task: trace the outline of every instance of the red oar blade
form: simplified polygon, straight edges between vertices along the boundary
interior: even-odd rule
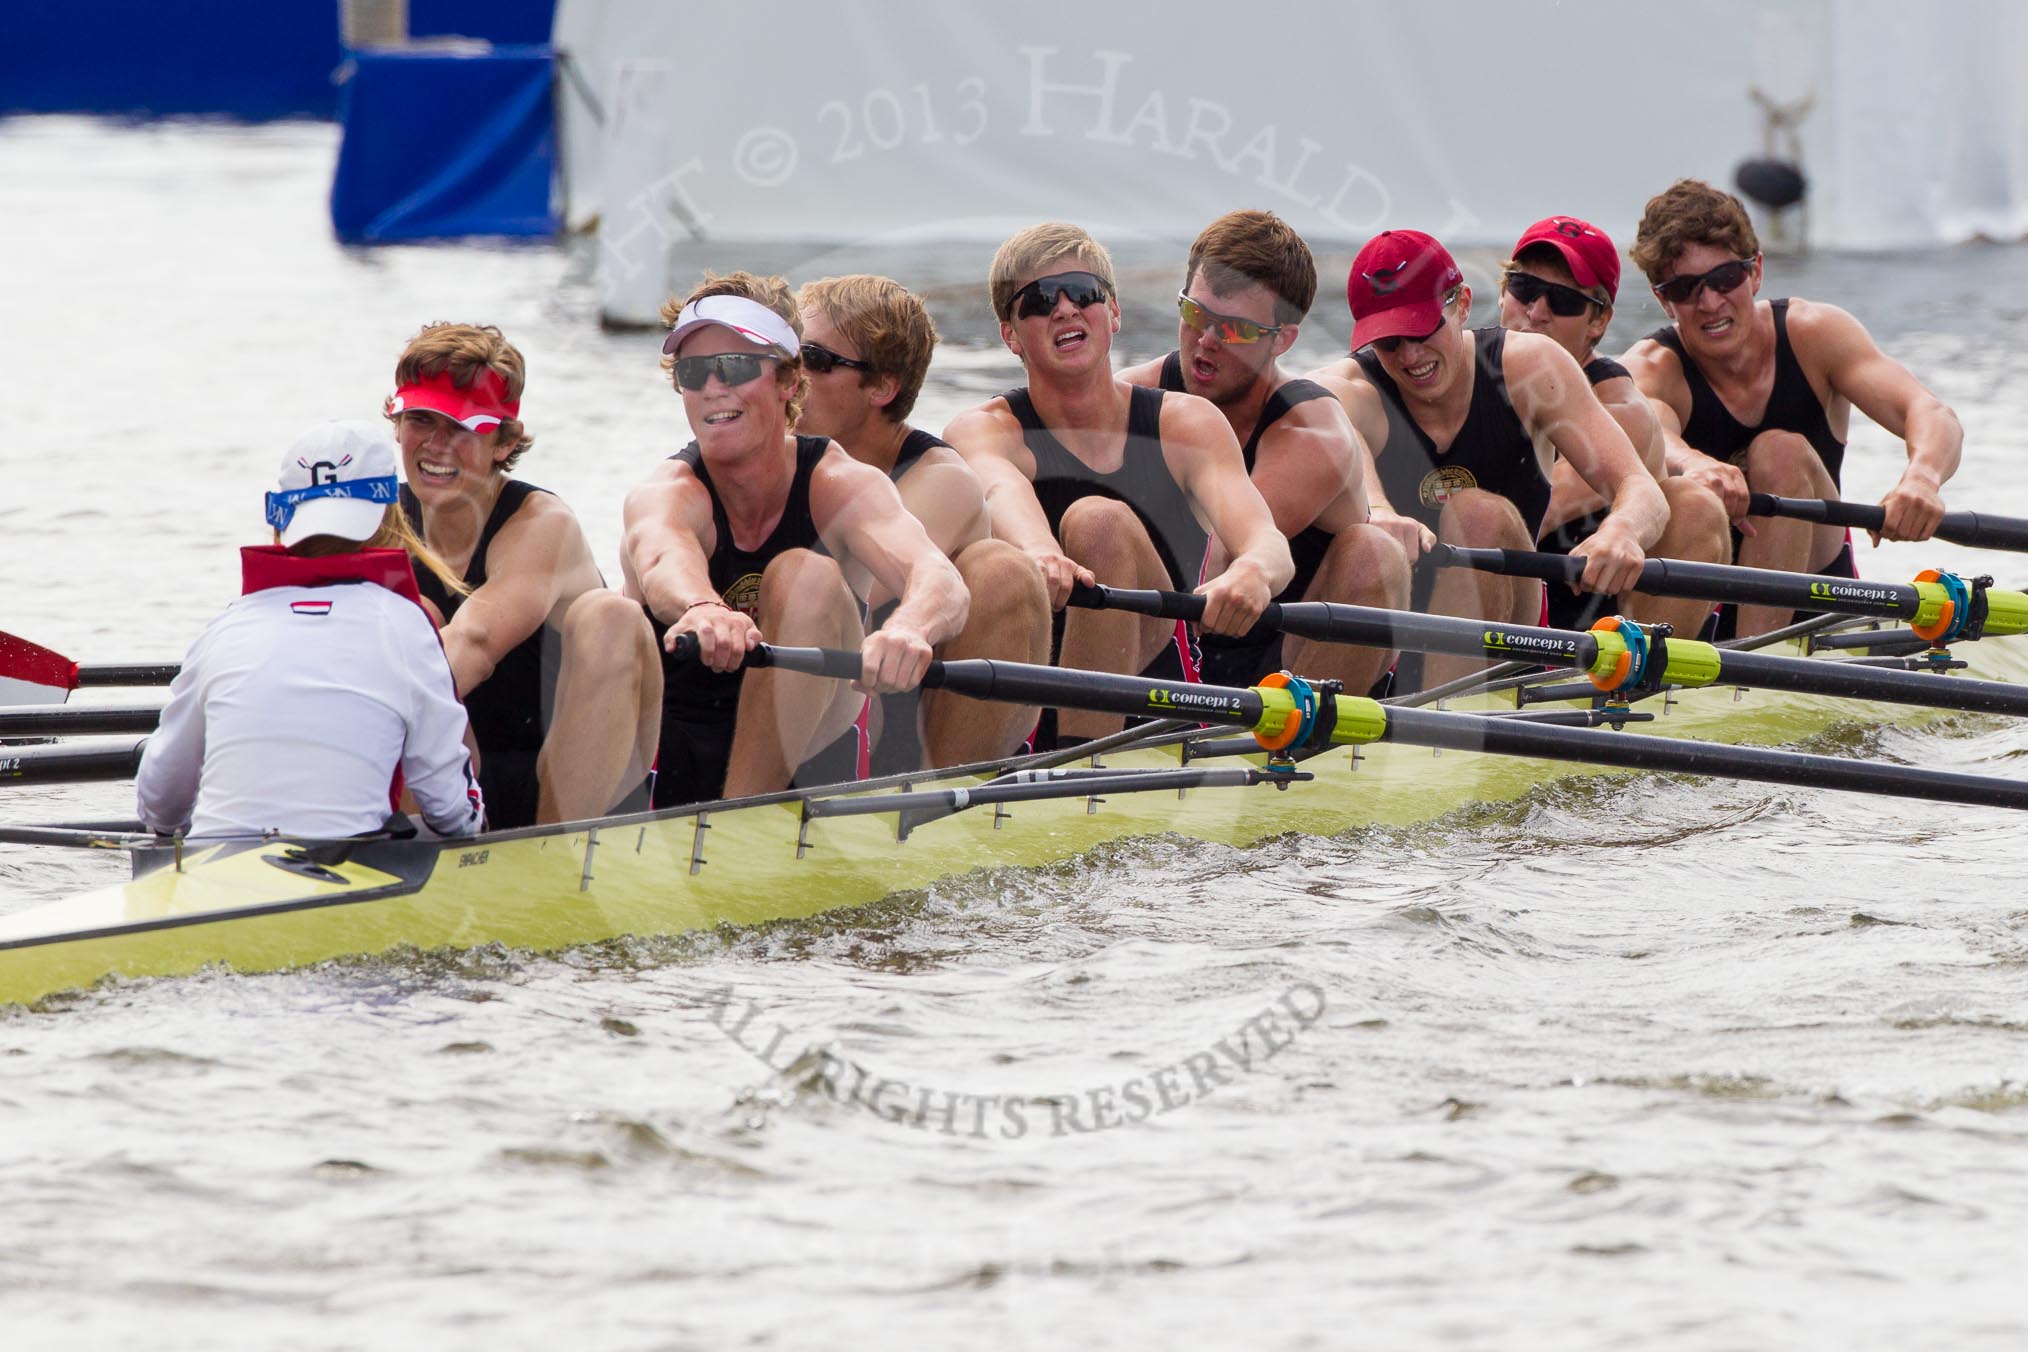
[[[61,703],[78,684],[78,665],[60,654],[11,634],[0,632],[0,704]]]

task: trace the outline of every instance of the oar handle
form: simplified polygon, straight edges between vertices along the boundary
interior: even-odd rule
[[[1580,557],[1519,550],[1459,547],[1438,543],[1425,556],[1432,565],[1440,567],[1460,567],[1506,575],[1537,578],[1547,582],[1578,583],[1582,577],[1586,561]]]
[[[1754,492],[1750,497],[1749,515],[1777,516],[1877,532],[1883,527],[1885,510],[1881,505],[1837,500],[1797,499]],[[1946,512],[1934,537],[1967,546],[2028,552],[2028,520],[1964,511]]]
[[[1074,583],[1068,598],[1068,605],[1089,609],[1125,611],[1161,618],[1200,624],[1208,599],[1200,593],[1113,588],[1102,584],[1088,586],[1082,583]],[[1240,641],[1252,643],[1266,642],[1281,631],[1281,606],[1271,601],[1256,623]]]

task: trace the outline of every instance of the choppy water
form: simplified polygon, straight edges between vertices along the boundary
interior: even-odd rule
[[[1594,783],[1422,829],[1283,840],[1244,852],[1155,840],[1044,871],[985,875],[815,922],[540,955],[487,951],[339,963],[299,973],[126,984],[0,1013],[0,1323],[7,1345],[302,1346],[1088,1346],[1616,1348],[2020,1348],[2018,1272],[2028,1248],[2028,920],[2015,816],[1769,788],[1654,781],[1618,801]],[[684,435],[647,337],[601,333],[578,249],[338,249],[322,216],[334,136],[325,127],[128,129],[41,120],[0,124],[0,372],[0,625],[90,661],[173,657],[227,597],[279,444],[306,422],[375,408],[402,340],[429,318],[493,319],[531,356],[529,476],[564,493],[610,560],[623,488]],[[2024,251],[1983,248],[1912,257],[1781,262],[1779,289],[1846,302],[1959,410],[1971,435],[1957,503],[2028,516],[2021,433]],[[2028,732],[1972,721],[1858,742],[1868,755],[2016,775]],[[0,912],[106,879],[110,861],[1,849]],[[1171,335],[1172,256],[1128,249],[1127,353],[1152,355]],[[1004,354],[975,341],[934,372],[920,419],[933,426],[1015,374]],[[983,252],[914,258],[954,341],[976,336]],[[122,790],[6,791],[7,822],[124,814]],[[1866,426],[1849,458],[1853,494],[1879,493],[1899,448]],[[808,276],[862,264],[868,251],[812,250],[764,260]],[[1886,549],[1862,565],[1890,577],[1964,551]],[[1344,329],[1327,298],[1308,346],[1321,359]],[[1039,1104],[1056,1095],[1084,1105],[1067,1121]],[[1630,305],[1616,339],[1654,322]]]

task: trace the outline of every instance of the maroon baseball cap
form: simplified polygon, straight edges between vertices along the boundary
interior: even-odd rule
[[[1621,273],[1621,262],[1618,250],[1605,233],[1587,222],[1567,216],[1557,216],[1542,220],[1529,227],[1516,244],[1511,256],[1517,258],[1530,246],[1540,244],[1551,246],[1562,256],[1579,287],[1603,287],[1611,298],[1615,298]]]
[[[1414,230],[1389,230],[1369,240],[1354,259],[1347,281],[1347,300],[1355,322],[1350,345],[1354,352],[1377,340],[1392,337],[1423,337],[1435,331],[1442,322],[1444,301],[1449,292],[1463,283],[1463,275],[1450,253],[1433,237]]]

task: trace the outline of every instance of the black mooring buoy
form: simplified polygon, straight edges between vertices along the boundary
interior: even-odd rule
[[[1742,194],[1768,209],[1779,210],[1795,205],[1803,199],[1807,190],[1807,182],[1800,169],[1790,162],[1770,157],[1744,160],[1735,170],[1734,184]]]

